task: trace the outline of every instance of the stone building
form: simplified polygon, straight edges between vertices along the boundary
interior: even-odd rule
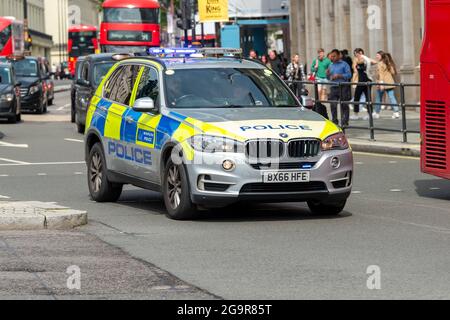
[[[32,38],[33,42],[32,50],[31,54],[35,56],[43,56],[50,57],[50,50],[53,44],[52,40],[52,36],[46,33],[45,20],[45,11],[44,0],[28,0],[27,2],[29,27],[29,32]],[[14,17],[18,20],[24,21],[24,13],[23,0],[0,0],[0,16],[9,16]]]
[[[99,17],[98,2],[95,0],[43,0],[45,3],[45,26],[48,33],[52,35],[54,40],[54,44],[51,50],[51,62],[57,64],[68,60],[67,46],[68,40],[68,30],[69,26],[83,24],[99,26]]]
[[[392,53],[400,72],[401,81],[409,83],[419,83],[419,66],[424,16],[424,5],[423,0],[291,0],[290,7],[291,53],[299,53],[310,65],[316,54],[317,49],[322,48],[328,51],[334,48],[347,49],[351,52],[358,47],[365,49],[368,56],[374,57],[377,51],[382,50]]]

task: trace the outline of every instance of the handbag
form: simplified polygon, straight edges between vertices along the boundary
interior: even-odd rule
[[[316,81],[316,77],[315,73],[311,74],[310,74],[308,78],[308,81],[315,82]]]

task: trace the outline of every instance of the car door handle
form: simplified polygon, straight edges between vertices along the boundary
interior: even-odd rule
[[[126,122],[132,124],[130,123],[134,123],[134,119],[131,117],[127,117],[125,118]]]

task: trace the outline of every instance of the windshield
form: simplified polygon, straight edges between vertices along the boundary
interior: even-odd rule
[[[72,41],[72,47],[69,53],[69,57],[78,57],[93,54],[95,53],[95,48],[93,40],[96,40],[97,34],[94,30],[89,32],[70,32],[69,37]]]
[[[11,76],[10,69],[7,67],[0,67],[0,84],[11,84]]]
[[[9,26],[0,31],[0,52],[3,50],[9,40],[11,36],[11,26]]]
[[[212,108],[253,107],[299,107],[298,102],[279,78],[274,75],[269,69],[262,69],[215,68],[215,69],[170,70],[166,71],[167,100],[169,107],[176,108]]]
[[[14,65],[16,73],[17,76],[26,77],[38,77],[38,65],[37,61],[33,60],[24,59],[22,60],[15,61]]]
[[[99,85],[103,78],[114,64],[114,62],[107,62],[109,63],[105,63],[97,64],[94,66],[93,77],[94,85],[97,87]]]
[[[104,22],[109,23],[130,23],[143,24],[141,23],[150,24],[159,24],[159,9],[141,8],[104,8]]]

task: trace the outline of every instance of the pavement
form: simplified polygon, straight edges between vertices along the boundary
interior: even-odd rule
[[[116,291],[119,297],[163,298],[286,299],[450,299],[450,254],[450,182],[420,173],[419,158],[355,152],[354,188],[344,213],[337,217],[312,215],[304,203],[268,204],[240,204],[224,209],[204,212],[199,220],[183,222],[167,219],[160,194],[126,186],[118,203],[95,203],[90,200],[86,179],[86,167],[83,160],[83,137],[69,121],[70,108],[61,108],[69,102],[69,92],[58,94],[48,115],[26,115],[31,119],[16,125],[1,125],[5,136],[0,147],[0,196],[9,197],[8,201],[28,201],[55,202],[66,207],[89,212],[89,224],[72,231],[10,231],[0,233],[23,243],[7,241],[9,247],[17,247],[16,259],[34,262],[31,274],[15,272],[0,274],[0,297],[55,298],[52,292],[43,290],[40,282],[27,282],[28,277],[40,275],[40,270],[50,270],[45,279],[56,287],[66,280],[65,270],[70,265],[82,265],[87,254],[92,264],[81,268],[81,273],[98,278],[93,282],[81,280],[81,286],[91,288],[82,298],[111,298]],[[190,286],[193,290],[170,296],[163,291],[152,291],[151,295],[133,288],[147,289],[159,285],[144,281],[142,286],[131,279],[112,281],[121,275],[113,269],[124,265],[123,272],[127,272],[127,267],[141,263],[152,266]],[[373,268],[380,271],[381,288],[373,290],[367,284]],[[0,249],[0,267],[13,259]],[[138,278],[146,272],[140,267],[129,272]],[[83,249],[91,243],[102,249],[87,252]],[[114,265],[110,264],[117,253],[122,260]],[[66,121],[54,121],[55,115],[65,117]],[[109,248],[106,255],[102,255],[103,248]],[[69,258],[60,263],[60,256]],[[66,297],[74,298],[68,291]],[[58,266],[51,270],[48,265]]]

